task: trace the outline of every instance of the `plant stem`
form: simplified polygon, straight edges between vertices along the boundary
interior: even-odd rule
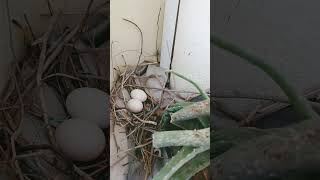
[[[191,105],[187,106],[180,110],[176,112],[171,114],[171,123],[173,123],[177,121],[182,121],[196,118],[204,116],[210,116],[210,102],[209,100],[205,100],[203,101],[197,102]]]
[[[236,45],[229,42],[217,36],[213,35],[210,40],[218,47],[227,51],[244,59],[251,64],[258,67],[271,77],[280,87],[288,97],[289,100],[296,112],[301,118],[303,120],[315,118],[318,118],[318,115],[315,113],[307,102],[307,101],[304,97],[299,95],[299,94],[295,89],[285,78],[285,77],[276,70],[270,65],[266,62],[270,62],[241,48]]]
[[[190,146],[194,147],[209,146],[210,144],[210,128],[204,128],[206,129],[196,130],[185,130],[169,131],[155,132],[153,135],[153,146],[156,148],[166,147],[175,146]]]
[[[201,96],[203,96],[204,99],[210,99],[208,95],[199,87],[197,83],[196,83],[190,79],[184,76],[183,75],[176,72],[172,70],[170,70],[166,72],[168,72],[174,74],[179,77],[187,81],[193,85],[199,92]]]

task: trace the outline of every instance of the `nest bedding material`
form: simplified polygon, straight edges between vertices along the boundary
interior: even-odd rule
[[[119,160],[115,163],[121,163],[121,158],[124,158],[123,154],[128,155],[128,163],[123,162],[125,166],[129,166],[128,169],[130,178],[143,179],[151,179],[164,164],[163,163],[167,160],[168,156],[152,146],[152,134],[156,131],[161,130],[161,122],[162,116],[166,109],[175,103],[181,101],[189,100],[181,98],[180,94],[185,93],[192,94],[193,97],[198,95],[198,93],[184,92],[171,90],[165,87],[167,79],[167,74],[165,70],[159,67],[157,63],[152,64],[144,62],[135,66],[126,66],[123,71],[118,71],[119,77],[116,81],[111,91],[111,111],[113,127],[124,128],[128,143],[128,149],[121,149],[122,142],[118,142],[115,134],[119,130],[111,129],[113,138],[116,145],[119,144],[115,156],[119,155]],[[126,108],[126,103],[131,99],[130,92],[135,89],[140,89],[146,92],[148,96],[147,100],[143,103],[144,107],[142,112],[138,113],[131,113]],[[139,69],[146,69],[144,73],[139,74]]]
[[[59,151],[53,136],[56,125],[69,118],[64,103],[67,95],[74,89],[82,87],[93,87],[109,93],[109,84],[107,80],[109,73],[107,69],[108,65],[107,59],[109,48],[109,39],[103,36],[108,28],[109,24],[107,17],[107,7],[105,3],[94,8],[91,7],[93,1],[90,1],[85,15],[76,26],[61,28],[60,23],[63,19],[63,12],[55,11],[50,19],[47,31],[39,37],[30,38],[27,34],[32,34],[32,26],[24,30],[27,40],[26,53],[23,58],[12,63],[8,84],[1,97],[0,157],[9,175],[17,179],[108,179],[109,149],[108,147],[99,158],[91,162],[72,162]],[[91,19],[101,19],[93,24]]]

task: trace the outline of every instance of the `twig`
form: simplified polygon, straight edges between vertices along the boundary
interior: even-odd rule
[[[137,69],[137,67],[140,63],[143,51],[143,40],[144,42],[143,38],[143,34],[142,31],[139,26],[135,23],[127,19],[124,18],[122,19],[132,24],[139,30],[140,34],[141,42],[140,49],[140,53],[138,61],[136,66],[134,70],[135,73]]]
[[[177,90],[162,88],[151,87],[136,85],[126,85],[123,87],[136,87],[148,89],[161,90],[161,91],[172,92],[182,93],[191,94],[199,94],[199,92],[187,91],[181,90]]]
[[[157,20],[157,27],[156,42],[156,51],[157,55],[156,53],[157,59],[158,64],[160,62],[159,57],[160,53],[159,52],[158,44],[159,30],[160,29],[159,24],[160,17],[161,11],[161,7],[160,7]]]
[[[56,74],[51,74],[41,79],[43,80],[43,81],[53,77],[58,77],[56,76],[64,77],[75,80],[82,82],[86,82],[85,81],[79,78],[69,75],[61,73],[54,73]]]
[[[106,78],[101,76],[91,75],[85,75],[79,74],[78,76],[83,78],[92,79],[100,80],[105,81],[110,81]]]
[[[22,159],[30,157],[37,156],[44,154],[44,152],[33,152],[35,153],[31,153],[19,155],[16,156],[16,159]]]
[[[92,177],[80,169],[75,165],[73,167],[75,172],[79,174],[78,175],[86,180],[94,180]]]
[[[253,120],[256,114],[262,106],[261,104],[257,106],[256,106],[254,110],[250,112],[246,119],[245,120],[241,122],[241,126],[247,125],[251,123],[249,122],[253,122]]]
[[[53,16],[54,13],[53,10],[50,0],[46,0],[48,9],[49,9],[50,15],[51,16]]]
[[[9,0],[6,0],[6,5],[7,19],[8,23],[9,39],[9,44],[12,55],[14,59],[15,62],[17,59],[17,55],[16,57],[15,51],[13,45],[13,34],[12,32],[11,17],[9,5]]]
[[[22,175],[19,163],[16,159],[16,148],[15,143],[16,139],[19,135],[21,132],[22,127],[24,118],[24,107],[22,98],[20,90],[20,86],[19,88],[18,83],[15,75],[13,75],[13,77],[16,83],[16,89],[18,94],[18,98],[20,103],[20,120],[18,128],[15,130],[11,137],[11,144],[12,156],[11,163],[17,168],[16,170],[21,180],[23,180],[24,179]]]
[[[63,49],[65,44],[69,42],[78,32],[80,28],[80,25],[77,25],[64,39],[62,43],[60,43],[57,47],[47,59],[47,60],[44,65],[43,70],[44,71],[46,71],[51,64],[60,53]]]
[[[106,166],[101,166],[103,167],[99,168],[91,173],[90,172],[90,176],[93,176],[102,171],[106,169],[107,169],[108,166],[104,165]]]
[[[89,4],[88,5],[86,13],[82,19],[79,25],[76,26],[71,32],[67,34],[63,41],[57,47],[47,59],[47,62],[44,64],[43,71],[46,71],[47,69],[59,54],[63,49],[65,45],[66,44],[83,28],[87,20],[89,15],[90,15],[90,10],[94,0],[90,0]]]
[[[146,146],[152,143],[152,141],[150,141],[144,144],[139,145],[134,147],[121,152],[117,153],[117,155],[125,153],[138,149]]]
[[[149,121],[143,120],[134,114],[132,115],[141,122],[144,123],[151,124],[156,126],[157,124],[157,123],[153,121]]]
[[[117,161],[110,165],[111,168],[118,164],[119,163],[125,158],[128,156],[126,155],[123,156],[117,160]]]
[[[109,160],[107,159],[104,160],[99,162],[91,165],[79,167],[80,169],[85,170],[93,168],[99,166],[103,164],[108,163]]]
[[[90,1],[87,7],[86,13],[83,19],[82,20],[80,27],[81,32],[82,31],[87,20],[90,14],[90,10],[93,4],[94,0],[90,0]]]
[[[28,19],[27,15],[24,13],[24,19],[28,27],[29,31],[30,32],[32,37],[32,41],[34,41],[36,38],[32,28]]]
[[[45,59],[46,61],[47,43],[51,33],[52,32],[55,25],[56,24],[59,17],[59,14],[56,15],[54,15],[54,16],[48,28],[48,29],[43,38],[42,46],[41,51],[37,73],[37,86],[39,90],[39,97],[41,106],[43,113],[43,117],[46,124],[49,124],[48,110],[46,105],[45,98],[42,81],[42,77],[44,69]],[[50,126],[48,126],[49,136],[51,143],[55,144],[54,138],[54,134]]]
[[[62,44],[62,42],[66,36],[69,32],[67,29],[66,31],[64,31],[62,35],[53,43],[52,43],[47,51],[47,54],[51,54],[58,46],[61,42]]]

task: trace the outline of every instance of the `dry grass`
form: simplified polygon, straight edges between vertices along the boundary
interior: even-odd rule
[[[5,165],[8,169],[12,169],[16,177],[20,179],[54,179],[56,175],[46,173],[42,170],[47,168],[42,166],[40,162],[31,167],[29,162],[46,161],[57,173],[72,176],[76,179],[93,179],[102,175],[108,178],[109,158],[109,148],[107,147],[105,151],[96,161],[86,163],[72,162],[61,153],[55,144],[53,120],[49,119],[47,106],[42,88],[45,83],[55,89],[60,99],[64,102],[67,95],[74,89],[82,87],[94,87],[106,91],[109,95],[109,83],[104,72],[97,71],[95,75],[86,73],[86,68],[81,60],[81,54],[88,54],[107,57],[109,49],[107,48],[98,48],[91,46],[84,49],[79,49],[75,48],[77,42],[88,29],[87,22],[88,18],[99,13],[106,14],[107,12],[105,4],[97,7],[93,10],[91,10],[92,1],[89,2],[87,10],[82,19],[74,28],[61,30],[58,22],[63,20],[63,13],[56,11],[52,17],[47,17],[52,21],[48,25],[48,29],[43,36],[30,38],[26,53],[24,57],[15,61],[10,68],[10,77],[4,92],[1,96],[0,109],[0,152],[1,164]],[[33,115],[42,119],[47,133],[50,140],[50,144],[33,144],[25,139],[21,136],[21,130],[24,118],[27,113]],[[24,29],[25,35],[30,34],[34,35],[29,21],[27,21],[28,28]],[[107,68],[107,58],[100,62]],[[35,92],[39,93],[33,98]],[[56,36],[52,36],[53,32]]]

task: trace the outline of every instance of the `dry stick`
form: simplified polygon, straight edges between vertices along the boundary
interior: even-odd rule
[[[27,15],[24,13],[24,19],[27,25],[32,37],[32,41],[34,41],[36,38],[32,28],[28,19]]]
[[[104,81],[110,81],[106,78],[101,76],[91,75],[80,75],[82,74],[78,75],[80,77],[90,79],[94,79]]]
[[[124,18],[123,20],[124,20],[132,24],[139,30],[140,34],[141,41],[140,50],[139,58],[136,66],[134,70],[135,73],[136,71],[138,66],[141,60],[142,55],[143,51],[143,35],[142,31],[139,26],[135,23],[129,20]]]
[[[157,27],[156,42],[156,50],[157,62],[160,63],[159,58],[160,55],[158,47],[158,43],[159,29],[160,29],[159,24],[160,17],[161,11],[161,7],[160,7],[157,20]]]
[[[254,122],[254,120],[253,120],[256,114],[262,106],[261,104],[257,106],[256,107],[253,111],[251,111],[245,120],[241,122],[241,126],[246,125],[247,125],[251,122]]]
[[[53,10],[50,0],[46,0],[47,2],[47,6],[49,10],[50,14],[50,16],[53,16],[54,13]]]
[[[4,114],[6,118],[6,120],[9,126],[9,128],[14,129],[16,129],[17,125],[15,124],[13,119],[10,115],[9,112],[5,111],[7,112],[3,112],[6,114]]]
[[[112,134],[117,150],[117,152],[120,148],[120,145],[119,147],[115,134],[115,128],[116,124],[115,121],[111,121],[113,122],[112,130]],[[117,116],[115,112],[114,113],[115,118]]]
[[[43,116],[45,123],[45,124],[49,125],[49,117],[48,116],[47,112],[48,112],[45,100],[45,98],[42,81],[42,76],[45,69],[44,68],[45,61],[46,59],[47,43],[51,33],[52,32],[55,25],[56,24],[59,17],[59,14],[54,16],[48,28],[48,29],[43,38],[43,40],[40,57],[39,60],[39,64],[37,72],[37,85],[39,89],[39,96],[41,107],[43,112]],[[47,126],[48,128],[49,134],[49,138],[52,144],[55,144],[53,131],[52,130],[50,127],[51,126]]]
[[[20,110],[20,120],[18,128],[15,130],[11,137],[11,141],[12,155],[11,163],[17,168],[17,174],[18,174],[20,179],[22,180],[25,178],[23,178],[19,163],[16,159],[16,148],[15,143],[16,139],[19,135],[21,132],[23,122],[24,118],[24,107],[22,98],[20,90],[20,87],[18,85],[17,79],[15,75],[15,73],[13,76],[14,80],[16,83],[16,89],[18,94],[18,98],[20,102],[21,109]]]
[[[144,144],[139,145],[134,147],[121,152],[117,153],[117,155],[124,154],[122,153],[127,153],[131,151],[136,150],[136,149],[144,147],[152,143],[152,141],[150,141]]]
[[[106,169],[107,169],[108,165],[107,167],[106,165],[96,170],[91,173],[90,172],[90,176],[93,176],[102,171]]]
[[[217,92],[213,91],[212,96],[212,97],[216,98],[225,99],[252,99],[268,101],[274,101],[279,102],[288,103],[288,99],[284,97],[278,96],[267,95],[261,94],[255,94],[243,92]]]
[[[57,47],[64,39],[65,37],[69,32],[68,30],[64,32],[63,33],[49,48],[47,54],[51,54]]]
[[[87,7],[86,13],[83,19],[82,20],[80,29],[83,30],[85,24],[90,14],[90,10],[93,4],[94,0],[90,0],[90,1]]]
[[[108,163],[108,161],[110,160],[106,159],[105,160],[98,162],[94,164],[89,165],[80,167],[79,168],[83,170],[91,169],[95,167],[99,166],[103,164]]]
[[[0,150],[2,154],[3,155],[5,160],[9,159],[8,158],[8,154],[7,154],[1,144],[0,146]],[[1,157],[1,156],[0,155],[0,157]]]
[[[58,77],[56,76],[64,77],[79,81],[83,82],[85,81],[81,79],[73,76],[62,73],[54,73],[56,74],[51,74],[41,79],[43,80],[43,81],[53,77]]]
[[[156,127],[157,123],[158,122],[151,121],[143,120],[134,114],[132,115],[141,122],[143,123],[155,125]]]
[[[64,38],[63,42],[60,43],[57,47],[47,59],[47,60],[44,65],[43,70],[44,71],[46,71],[51,64],[53,62],[63,49],[65,44],[69,42],[78,32],[81,26],[79,25],[78,25]]]
[[[269,101],[273,101],[276,103],[273,103],[267,106],[262,108],[262,107],[258,110],[259,114],[260,115],[256,116],[254,120],[256,120],[264,117],[269,114],[277,111],[289,106],[289,100],[286,98],[278,96],[274,96],[258,95],[260,94],[253,95],[248,93],[240,92],[235,93],[219,92],[214,92],[213,95],[214,98],[229,99],[252,99]],[[320,103],[311,101],[309,101],[309,102],[314,110],[318,112],[320,115]],[[305,95],[306,99],[310,98],[315,95],[319,93],[320,89],[316,89],[311,92],[305,93]]]
[[[9,39],[9,43],[11,52],[13,57],[16,62],[17,58],[17,57],[14,50],[13,41],[13,36],[11,22],[11,17],[9,5],[9,0],[6,0],[6,5],[7,19],[8,23]]]
[[[16,170],[19,176],[20,180],[24,180],[24,176],[23,176],[21,168],[19,163],[18,160],[15,160],[14,164],[17,170]]]
[[[76,166],[74,165],[73,167],[75,172],[79,174],[78,175],[86,180],[94,180],[91,176],[86,173]]]
[[[163,88],[150,87],[137,85],[126,85],[123,87],[136,87],[148,89],[161,90],[161,91],[172,92],[182,93],[193,94],[201,94],[198,92],[187,91],[181,90],[175,90]]]
[[[16,156],[16,159],[22,159],[31,157],[36,156],[42,155],[45,153],[43,152],[33,152],[35,153],[31,153],[19,155]]]
[[[117,160],[117,161],[110,165],[110,167],[112,167],[116,165],[122,161],[123,159],[127,157],[127,155],[125,155],[123,156]]]
[[[68,33],[64,39],[57,47],[47,59],[47,60],[44,65],[43,70],[44,71],[48,70],[47,69],[55,59],[60,53],[63,49],[65,45],[66,44],[82,29],[84,25],[87,20],[90,13],[89,12],[90,9],[92,5],[93,1],[94,0],[90,0],[89,4],[87,8],[87,11],[80,24],[75,27],[70,33]]]

